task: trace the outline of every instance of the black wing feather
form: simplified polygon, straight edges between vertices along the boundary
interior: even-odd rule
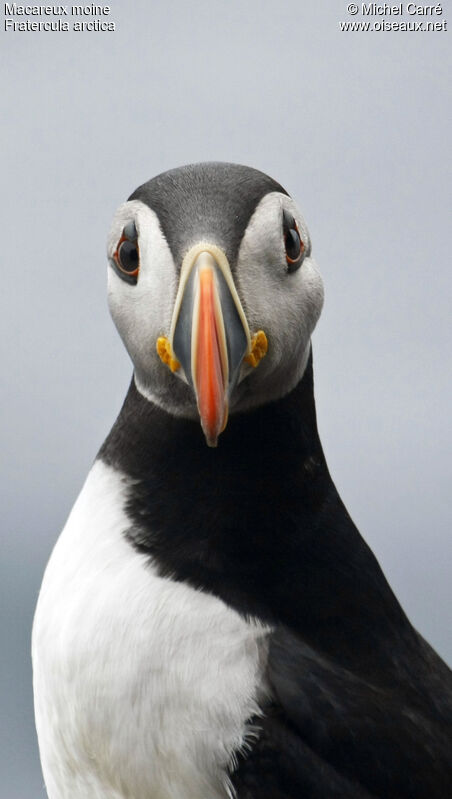
[[[440,662],[444,671],[440,697],[432,698],[432,687],[428,680],[420,684],[378,684],[344,668],[314,651],[297,636],[284,628],[280,628],[272,636],[268,666],[270,683],[285,715],[293,735],[336,773],[374,796],[390,799],[447,799],[452,795],[452,698],[450,672],[419,636],[419,647],[426,646],[426,656],[434,658],[432,677]],[[309,793],[299,796],[313,797],[323,794]]]

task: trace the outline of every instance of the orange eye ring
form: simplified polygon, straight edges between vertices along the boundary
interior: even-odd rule
[[[285,232],[284,237],[286,256],[286,260],[288,264],[293,265],[297,264],[304,255],[305,249],[305,245],[300,235],[299,231],[298,226],[295,221],[294,226]],[[287,251],[287,243],[288,235],[294,233],[294,231],[297,235],[300,249],[298,255],[294,258],[290,257]]]
[[[287,265],[287,270],[289,274],[293,273],[299,269],[304,259],[306,247],[304,242],[300,234],[298,226],[293,216],[284,210],[283,213],[283,233],[285,254]]]
[[[119,269],[125,274],[131,276],[137,276],[139,271],[139,252],[137,244],[122,236],[118,243],[116,250],[113,257],[114,257]],[[126,241],[128,245],[132,245],[130,251],[136,250],[137,255],[137,259],[138,265],[133,269],[126,269],[121,260],[121,248],[124,252],[124,248],[122,246]]]
[[[139,250],[136,231],[135,227],[132,222],[125,226],[125,227],[119,240],[111,262],[119,276],[134,286],[137,282],[140,266],[139,255]]]

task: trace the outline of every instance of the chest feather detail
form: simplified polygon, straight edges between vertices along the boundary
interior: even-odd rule
[[[228,770],[250,734],[247,720],[261,711],[268,630],[258,623],[248,622],[218,599],[183,583],[159,576],[150,559],[134,550],[124,535],[131,523],[124,509],[128,492],[128,478],[102,462],[96,461],[51,556],[44,578],[34,622],[33,651],[35,710],[42,763],[49,799],[144,799],[219,799],[230,795]]]

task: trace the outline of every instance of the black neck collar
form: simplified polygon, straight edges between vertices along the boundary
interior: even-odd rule
[[[328,471],[317,431],[313,386],[312,355],[302,379],[290,394],[278,401],[231,418],[215,449],[208,448],[198,422],[175,418],[145,399],[137,390],[133,380],[119,416],[98,457],[132,478],[127,511],[132,523],[126,535],[136,548],[150,555],[161,573],[215,594],[241,612],[272,623],[284,623],[302,634],[307,641],[326,652],[342,652],[345,661],[364,648],[371,660],[376,658],[375,647],[379,637],[397,636],[404,617],[374,557],[353,524],[338,495]]]
[[[207,447],[199,422],[173,416],[145,398],[138,390],[133,379],[117,420],[99,453],[99,457],[136,478],[143,478],[160,468],[174,488],[176,474],[184,481],[190,480],[194,470],[206,469],[211,473],[222,473],[224,477],[240,474],[244,483],[255,483],[257,475],[264,467],[274,472],[277,465],[281,467],[278,481],[282,485],[289,469],[309,457],[323,458],[317,430],[313,388],[312,354],[311,354],[303,377],[292,392],[280,400],[242,414],[232,416],[215,449]]]

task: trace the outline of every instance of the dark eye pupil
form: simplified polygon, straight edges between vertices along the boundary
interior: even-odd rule
[[[135,272],[138,267],[138,250],[136,245],[133,241],[124,240],[121,244],[118,250],[118,259],[122,268],[127,272]]]
[[[295,229],[291,229],[287,231],[285,238],[285,245],[286,253],[289,258],[294,261],[298,259],[301,253],[301,241],[298,233]]]
[[[303,261],[305,250],[305,246],[303,241],[300,236],[297,224],[293,216],[284,208],[282,221],[284,244],[288,273],[293,273],[300,267]]]

